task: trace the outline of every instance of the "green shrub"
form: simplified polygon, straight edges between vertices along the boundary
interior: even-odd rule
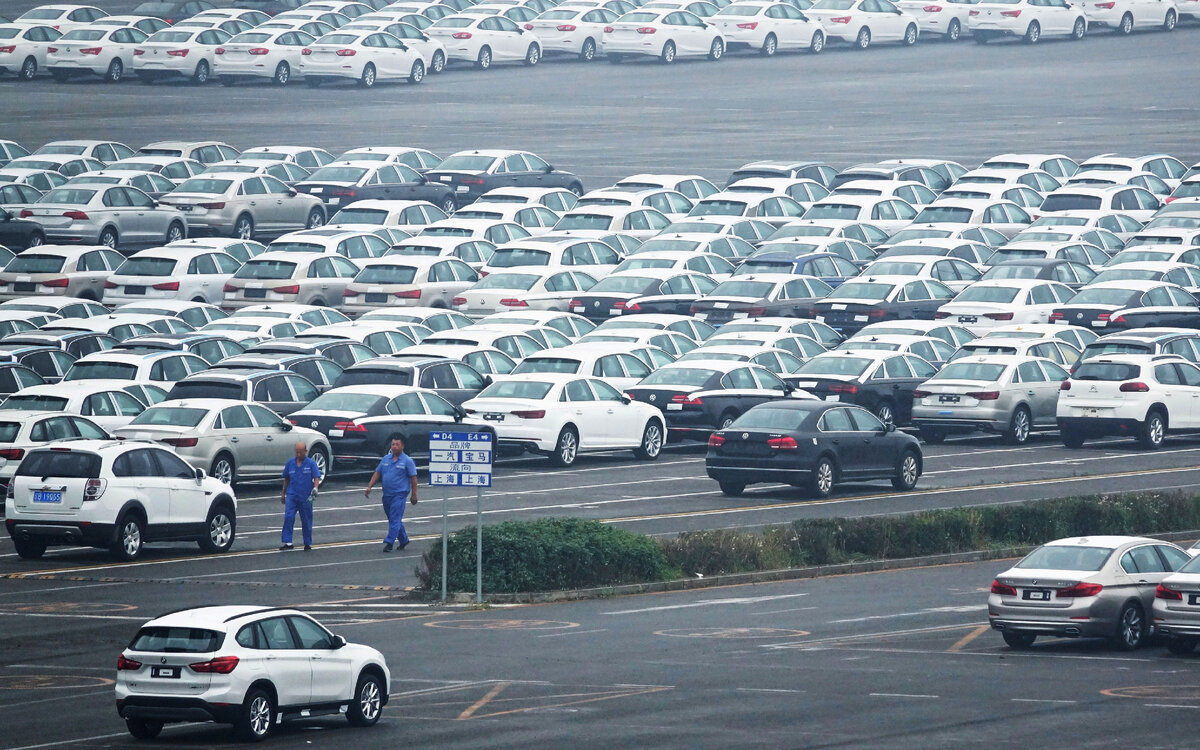
[[[759,535],[729,530],[709,530],[685,532],[662,543],[664,551],[672,565],[682,570],[686,575],[713,575],[786,568],[791,564],[785,529],[772,528]]]

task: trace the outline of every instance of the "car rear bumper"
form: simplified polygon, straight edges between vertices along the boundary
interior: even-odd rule
[[[1107,637],[1112,635],[1115,627],[1113,623],[1093,620],[1063,621],[1010,619],[993,616],[989,621],[993,630],[1059,637]]]
[[[797,485],[807,482],[812,473],[810,468],[775,467],[770,469],[761,469],[749,468],[753,463],[748,459],[737,460],[707,459],[705,471],[708,477],[718,481],[729,481],[746,484],[761,483],[777,483]]]
[[[239,704],[213,703],[197,698],[146,696],[139,695],[116,700],[118,714],[124,719],[141,719],[167,723],[174,722],[211,721],[222,723],[235,723]]]
[[[914,414],[912,421],[913,426],[920,428],[943,430],[947,432],[966,432],[979,431],[995,433],[1002,433],[1008,428],[1008,421],[1004,419],[975,418],[967,416],[959,417],[919,417]]]
[[[1132,435],[1142,428],[1143,420],[1134,418],[1110,417],[1069,417],[1059,416],[1056,420],[1059,429],[1097,436],[1104,435]]]
[[[1160,621],[1155,621],[1154,626],[1155,632],[1164,635],[1175,637],[1200,637],[1200,623],[1187,623]]]
[[[6,519],[6,527],[12,539],[34,540],[54,545],[69,545],[103,547],[111,542],[115,534],[115,524],[42,520],[35,521],[14,519]]]

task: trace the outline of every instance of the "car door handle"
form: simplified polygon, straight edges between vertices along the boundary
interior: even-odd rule
[[[236,443],[239,441],[239,438],[235,436],[233,437],[231,437],[230,440],[231,442]]]
[[[834,439],[830,441],[832,442],[831,443],[835,445],[840,445],[840,440],[838,439]]]
[[[268,442],[273,441],[273,436],[267,434],[266,439]]]
[[[1033,390],[1029,390],[1028,389],[1027,394],[1031,396],[1035,395],[1035,393]]]

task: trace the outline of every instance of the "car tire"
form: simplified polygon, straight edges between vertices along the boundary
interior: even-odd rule
[[[1002,636],[1005,642],[1010,648],[1023,650],[1031,647],[1037,638],[1036,634],[1017,631],[1007,631],[1002,631]]]
[[[916,44],[918,39],[918,30],[916,24],[910,24],[906,29],[903,39],[903,46],[912,46]]]
[[[1135,602],[1127,602],[1121,609],[1117,619],[1117,627],[1113,640],[1118,649],[1125,651],[1133,651],[1143,646],[1148,637],[1148,627],[1145,614],[1141,606]]]
[[[242,213],[234,222],[232,233],[232,237],[248,240],[252,240],[254,235],[254,220],[250,214]]]
[[[24,61],[18,75],[18,79],[26,81],[32,80],[36,76],[38,69],[37,61],[33,56],[29,56]]]
[[[947,27],[947,31],[945,35],[946,41],[955,42],[959,40],[961,36],[961,24],[957,18],[951,20]]]
[[[290,67],[286,61],[282,61],[277,65],[271,82],[278,86],[283,87],[287,85],[291,80],[290,71]]]
[[[1132,34],[1134,26],[1134,19],[1130,13],[1125,13],[1122,17],[1118,25],[1115,27],[1114,32],[1117,35],[1126,36]]]
[[[1036,21],[1032,21],[1028,27],[1023,37],[1023,41],[1028,44],[1035,44],[1040,40],[1041,34],[1040,24]]]
[[[907,449],[901,456],[896,469],[896,474],[891,481],[894,488],[898,490],[909,491],[915,488],[921,473],[921,463],[915,452]]]
[[[269,736],[272,730],[276,708],[274,699],[268,692],[260,688],[255,688],[248,692],[243,704],[239,707],[234,726],[237,734],[243,741],[261,742]]]
[[[977,44],[985,44],[992,38],[984,32],[980,31],[973,31],[972,36],[974,40]]]
[[[594,40],[589,37],[584,41],[579,55],[579,59],[584,62],[590,62],[594,60],[596,52],[596,44]]]
[[[227,553],[233,545],[236,535],[236,515],[229,505],[222,502],[210,510],[205,522],[203,534],[197,541],[200,548],[203,552],[213,554]]]
[[[99,244],[109,247],[110,249],[117,250],[119,242],[119,236],[114,227],[105,227],[100,234],[98,240]]]
[[[772,33],[769,33],[764,40],[762,47],[760,49],[760,54],[765,57],[773,57],[778,51],[778,43],[776,35]]]
[[[110,64],[105,72],[104,79],[105,83],[119,83],[123,76],[123,64],[119,58],[115,58]]]
[[[569,192],[573,193],[576,197],[580,197],[583,195],[584,191],[582,184],[579,182],[573,182],[567,188]]]
[[[813,496],[819,498],[825,498],[831,495],[836,478],[836,468],[831,458],[822,455],[816,462],[808,482],[810,491]]]
[[[1003,435],[1004,442],[1010,445],[1023,445],[1029,440],[1031,425],[1031,416],[1028,408],[1021,404],[1013,412]]]
[[[209,470],[209,475],[218,480],[232,487],[236,481],[236,462],[229,453],[221,452],[214,458]]]
[[[445,213],[452,214],[457,210],[457,203],[452,194],[444,198],[441,203],[440,206]]]
[[[856,37],[854,44],[855,48],[861,50],[865,50],[869,48],[871,41],[871,34],[869,28],[865,27],[862,27]]]
[[[379,677],[373,673],[365,673],[359,677],[355,690],[354,697],[347,710],[347,719],[352,725],[360,727],[370,727],[379,721],[382,711],[385,689]]]
[[[446,59],[444,53],[437,51],[433,56],[431,60],[430,71],[435,74],[441,73],[445,69]]]
[[[1085,434],[1081,431],[1077,429],[1063,428],[1060,431],[1060,438],[1064,446],[1070,449],[1079,449],[1084,445],[1086,438]]]
[[[309,457],[316,463],[323,478],[328,474],[330,467],[330,460],[327,451],[321,447],[313,447],[309,453]]]
[[[653,461],[660,457],[665,438],[664,431],[661,423],[655,419],[651,419],[645,426],[639,446],[632,451],[637,459]]]
[[[1077,41],[1081,40],[1085,37],[1087,29],[1086,19],[1082,18],[1077,18],[1072,30],[1071,37],[1072,40]]]
[[[178,222],[172,222],[168,228],[165,237],[165,245],[183,239],[187,236],[183,225]]]
[[[204,85],[209,81],[211,74],[211,70],[207,61],[201,60],[197,65],[192,76],[192,82],[197,85]]]
[[[226,75],[222,75],[224,76],[219,76],[219,80],[222,86],[226,87],[230,87],[234,86],[236,82],[236,78],[232,76]]]
[[[1165,415],[1160,411],[1156,409],[1149,412],[1146,418],[1138,430],[1137,439],[1142,448],[1149,450],[1155,450],[1161,447],[1167,430],[1167,421]]]
[[[1166,640],[1166,648],[1171,654],[1178,655],[1185,655],[1190,654],[1194,651],[1196,644],[1195,639],[1173,637]]]
[[[529,67],[532,67],[537,65],[541,58],[541,51],[537,44],[530,44],[524,58],[524,64]]]
[[[922,441],[929,444],[940,444],[944,442],[947,436],[944,430],[933,428],[919,428],[919,436]]]
[[[36,540],[13,537],[13,541],[15,549],[19,557],[23,559],[40,559],[44,554],[47,548],[46,543]]]
[[[707,58],[711,61],[718,61],[724,56],[725,48],[724,40],[714,38]]]
[[[490,48],[486,46],[481,48],[476,61],[476,67],[481,70],[486,70],[490,68],[492,63],[492,54]]]
[[[304,79],[306,86],[314,89],[320,87],[323,83],[323,79],[316,77],[306,76]]]
[[[730,410],[722,413],[718,420],[718,430],[723,430],[728,429],[739,416],[736,412]]]
[[[660,53],[660,58],[661,62],[668,65],[674,63],[676,56],[676,47],[673,41],[668,40],[664,45]]]
[[[606,53],[606,58],[610,64],[618,64],[622,62],[622,56],[618,53]]]
[[[135,718],[128,718],[125,720],[127,729],[130,735],[139,740],[150,740],[156,738],[161,732],[164,726],[162,722],[151,721]]]
[[[874,413],[880,420],[886,424],[895,424],[895,409],[893,403],[889,400],[885,399],[876,406]]]
[[[821,31],[815,31],[810,42],[809,49],[810,53],[817,54],[823,51],[826,41],[824,33]]]
[[[36,231],[30,236],[27,248],[37,247],[45,244],[45,235],[40,231]]]
[[[368,89],[374,87],[377,79],[377,72],[373,63],[367,63],[364,68],[358,82],[360,87]]]
[[[312,229],[317,228],[325,224],[325,216],[323,210],[315,206],[310,212],[306,221],[306,229]]]
[[[57,83],[63,83],[69,80],[71,76],[68,72],[60,70],[51,69],[50,72],[51,76]]]
[[[1173,10],[1168,10],[1165,16],[1163,26],[1163,30],[1168,32],[1172,31],[1176,28],[1178,20],[1177,13]]]
[[[425,79],[425,67],[423,61],[418,60],[413,63],[408,80],[413,84],[419,84]]]
[[[744,492],[746,485],[742,483],[738,482],[723,480],[717,480],[721,491],[725,496],[732,497],[736,497],[741,496]]]
[[[110,547],[110,551],[115,558],[123,562],[130,562],[136,560],[143,549],[145,538],[145,523],[137,513],[132,512],[123,515],[116,525],[116,537]]]
[[[559,467],[568,467],[575,463],[578,455],[579,438],[577,433],[573,427],[567,426],[561,430],[555,444],[555,448],[551,454],[550,459],[552,464]]]

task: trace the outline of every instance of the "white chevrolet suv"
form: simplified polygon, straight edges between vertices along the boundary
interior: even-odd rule
[[[382,653],[365,645],[350,644],[298,610],[244,606],[209,606],[171,612],[144,624],[117,661],[116,707],[134,738],[150,739],[158,735],[165,723],[203,721],[232,724],[243,740],[264,740],[276,725],[285,720],[344,713],[354,726],[375,725],[389,696],[390,673]]]
[[[1160,447],[1167,432],[1200,432],[1200,367],[1177,355],[1108,355],[1085,360],[1079,364],[1069,380],[1063,381],[1056,416],[1063,444],[1069,448],[1078,448],[1089,438],[1111,435],[1134,437],[1144,448],[1153,449]]]
[[[37,448],[25,455],[8,486],[5,525],[21,558],[39,559],[49,545],[69,545],[108,548],[120,561],[137,559],[145,542],[196,541],[205,552],[226,552],[232,547],[236,531],[236,497],[229,486],[192,467],[170,450],[158,445],[128,441],[89,439]]]

